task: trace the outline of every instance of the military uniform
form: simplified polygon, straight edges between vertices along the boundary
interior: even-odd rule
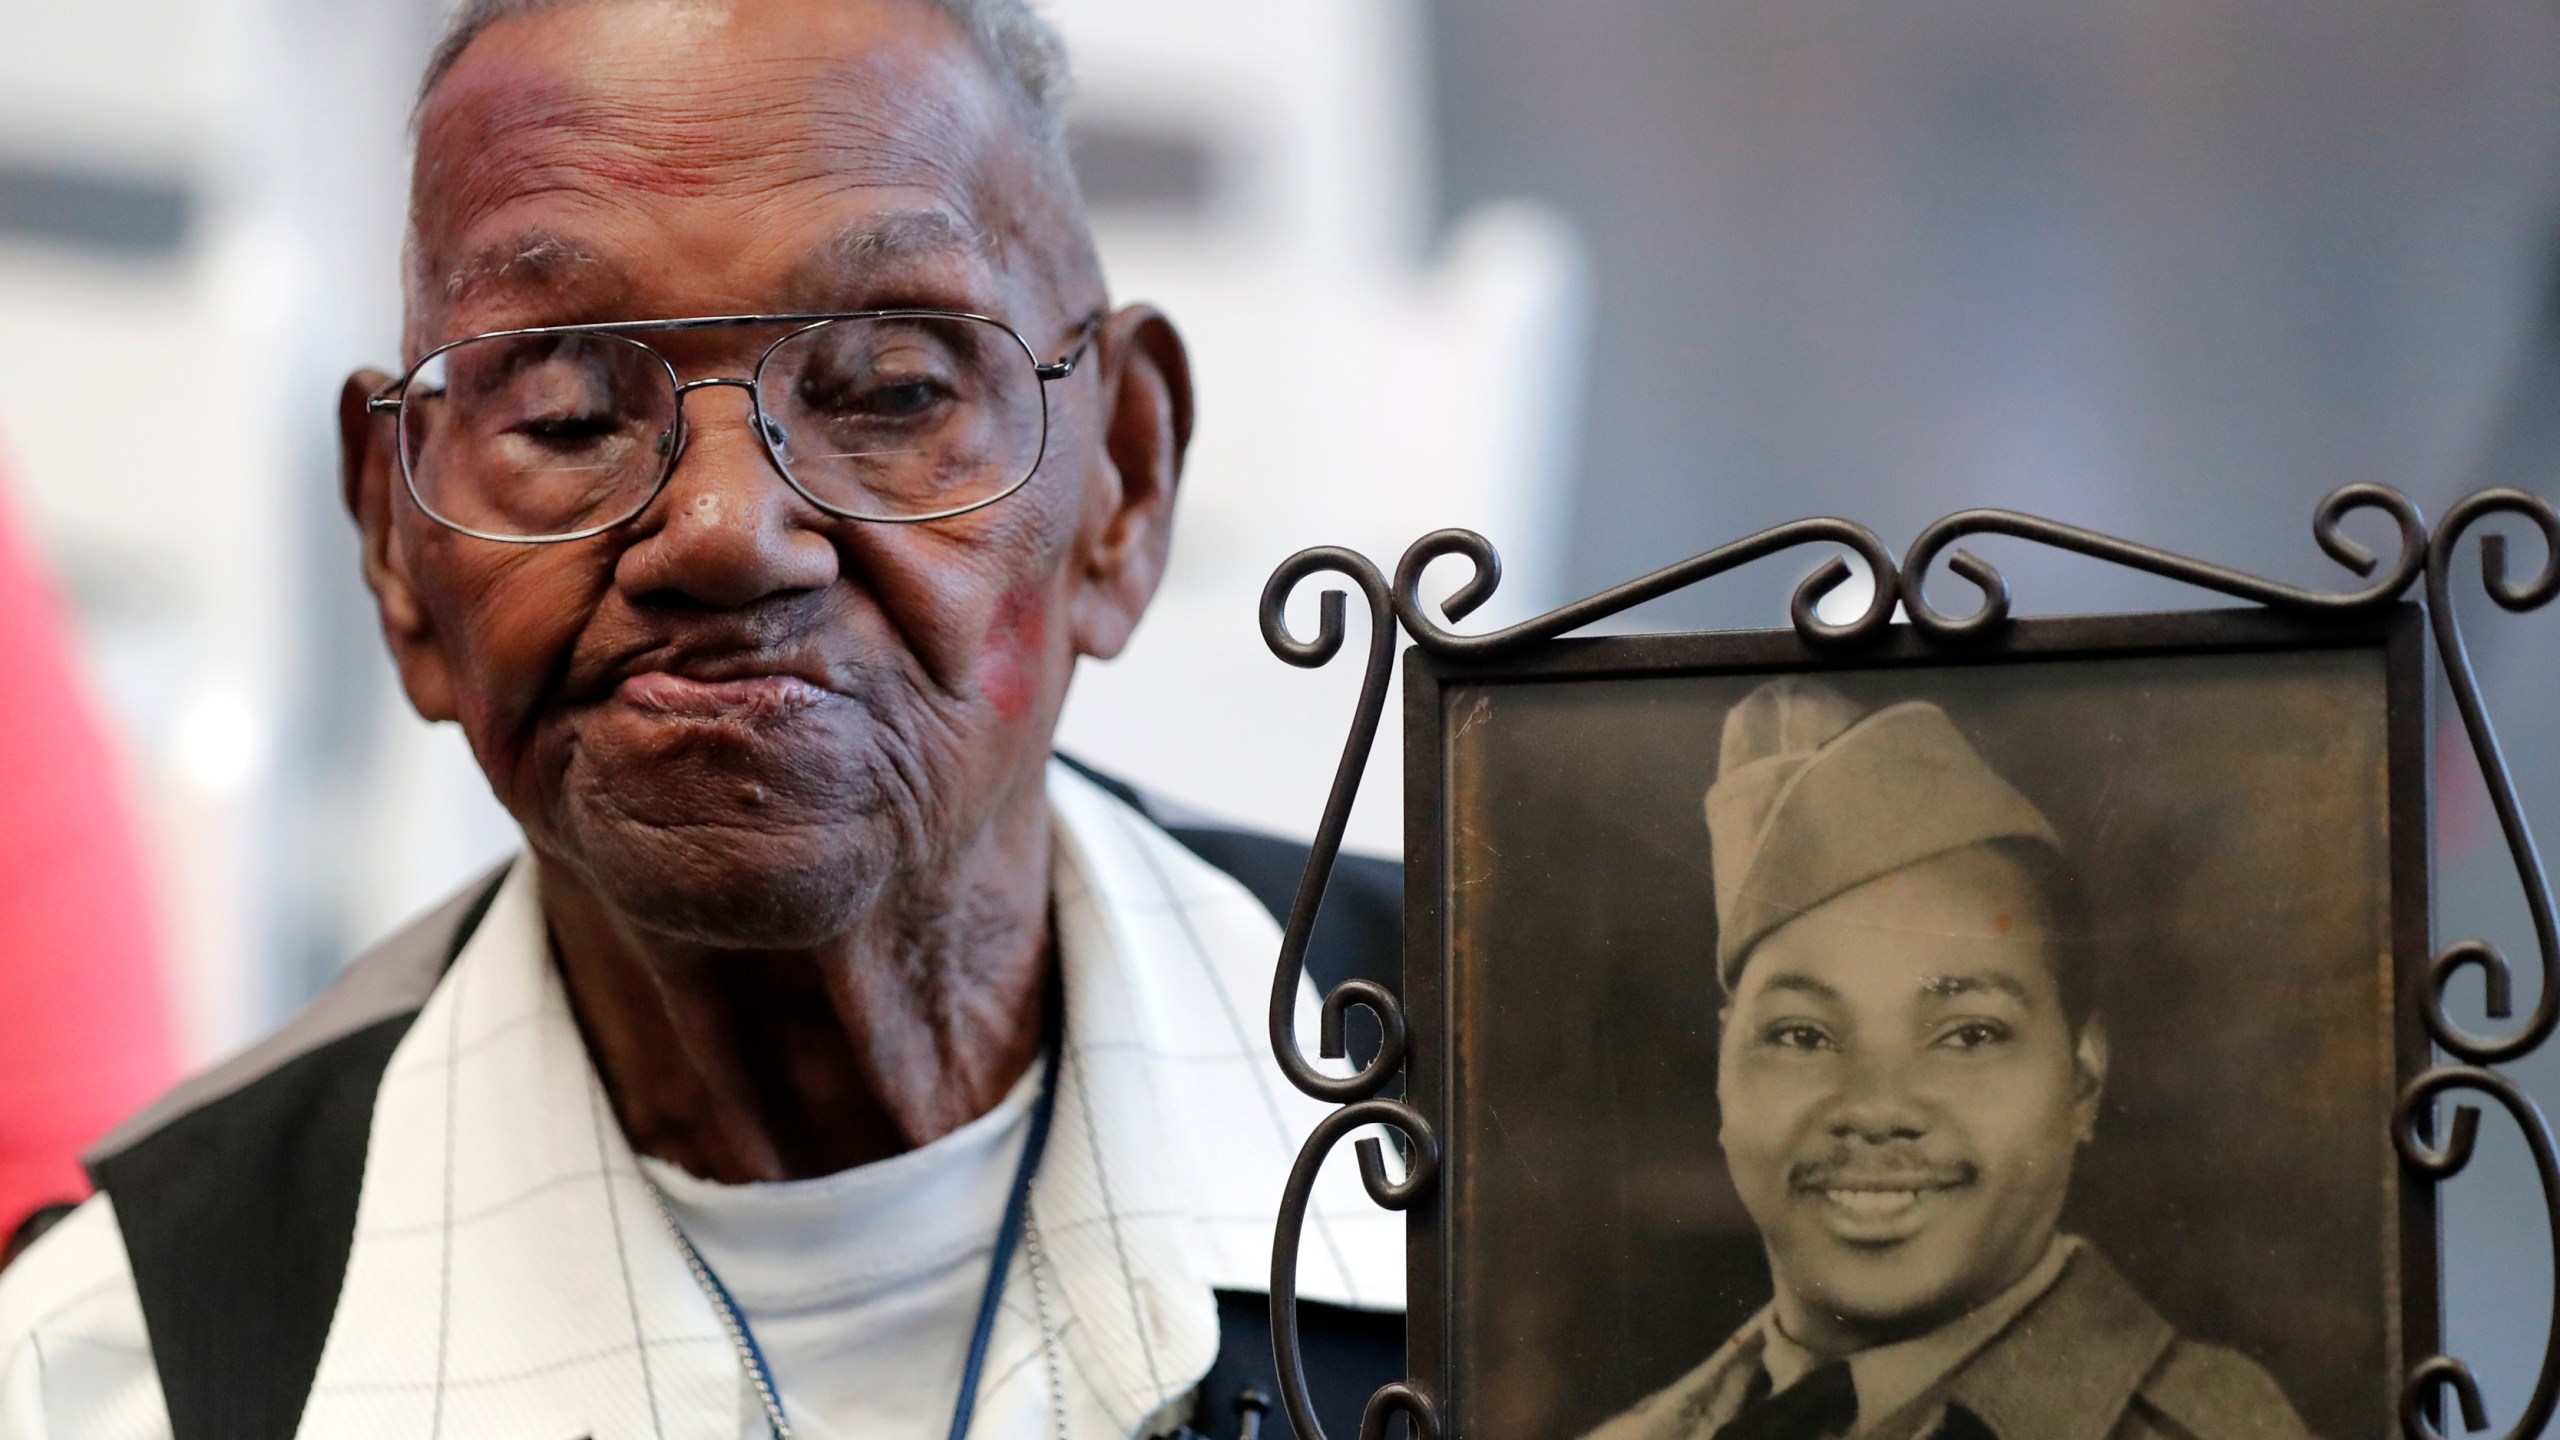
[[[2273,1379],[2257,1363],[2230,1349],[2182,1338],[2096,1249],[2082,1244],[2068,1259],[2057,1279],[1995,1334],[1918,1395],[1880,1416],[1860,1415],[1850,1432],[1859,1440],[2309,1440],[2309,1432]],[[1762,1364],[1764,1317],[1757,1318],[1693,1372],[1592,1432],[1587,1440],[1711,1440],[1732,1418],[1743,1386]]]

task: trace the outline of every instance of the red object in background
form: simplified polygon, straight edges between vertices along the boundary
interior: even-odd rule
[[[63,618],[6,504],[0,504],[0,1240],[42,1203],[87,1195],[77,1153],[171,1082],[174,1060],[144,870],[117,773],[70,662]]]

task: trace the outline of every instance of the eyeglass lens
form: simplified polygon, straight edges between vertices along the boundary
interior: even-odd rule
[[[766,448],[791,482],[818,505],[851,518],[911,520],[981,505],[1018,487],[1038,465],[1047,422],[1036,362],[1010,330],[987,321],[955,316],[874,316],[822,322],[790,333],[767,352],[754,380]],[[677,383],[654,351],[628,335],[592,332],[480,337],[431,356],[411,380],[401,412],[402,457],[419,504],[447,524],[488,535],[536,539],[591,531],[629,519],[653,497],[682,435]]]

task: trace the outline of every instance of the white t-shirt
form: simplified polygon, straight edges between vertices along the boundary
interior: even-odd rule
[[[726,1185],[701,1180],[664,1161],[639,1157],[690,1240],[741,1308],[774,1376],[789,1420],[802,1440],[945,1440],[995,1240],[1028,1131],[1042,1067],[1036,1062],[1011,1094],[985,1116],[915,1151],[827,1176],[791,1182]],[[981,1415],[974,1432],[990,1436],[1015,1433],[999,1416]]]

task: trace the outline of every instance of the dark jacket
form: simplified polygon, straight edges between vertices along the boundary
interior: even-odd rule
[[[2094,1246],[2076,1255],[2061,1281],[1964,1367],[1904,1418],[1914,1440],[1925,1426],[1950,1440],[1987,1434],[2001,1440],[2310,1440],[2309,1432],[2274,1379],[2258,1363],[2231,1349],[2181,1337]],[[1878,1440],[1897,1440],[1889,1427]]]
[[[1918,1399],[1860,1433],[1860,1440],[2312,1440],[2280,1388],[2262,1367],[2234,1350],[2183,1338],[2093,1246],[2082,1246],[2058,1280],[2001,1333]],[[1692,1401],[1718,1381],[1715,1359],[1595,1432],[1619,1440],[1710,1440],[1712,1427]]]
[[[88,1159],[94,1180],[112,1198],[177,1440],[291,1440],[314,1379],[349,1261],[375,1094],[394,1049],[496,895],[494,876],[361,956],[330,991],[275,1036],[179,1089],[103,1142]],[[1304,1303],[1299,1319],[1319,1416],[1331,1436],[1354,1436],[1370,1393],[1404,1374],[1402,1317]],[[1348,856],[1337,870],[1308,964],[1320,989],[1357,975],[1393,986],[1400,980],[1401,866]],[[1227,827],[1170,821],[1131,788],[1076,766],[1284,916],[1308,853],[1303,845]],[[1277,1394],[1265,1295],[1219,1292],[1221,1350],[1200,1387],[1195,1427],[1214,1438],[1239,1433],[1235,1399],[1249,1387]],[[1261,1422],[1265,1437],[1291,1436],[1286,1414],[1276,1409]]]

